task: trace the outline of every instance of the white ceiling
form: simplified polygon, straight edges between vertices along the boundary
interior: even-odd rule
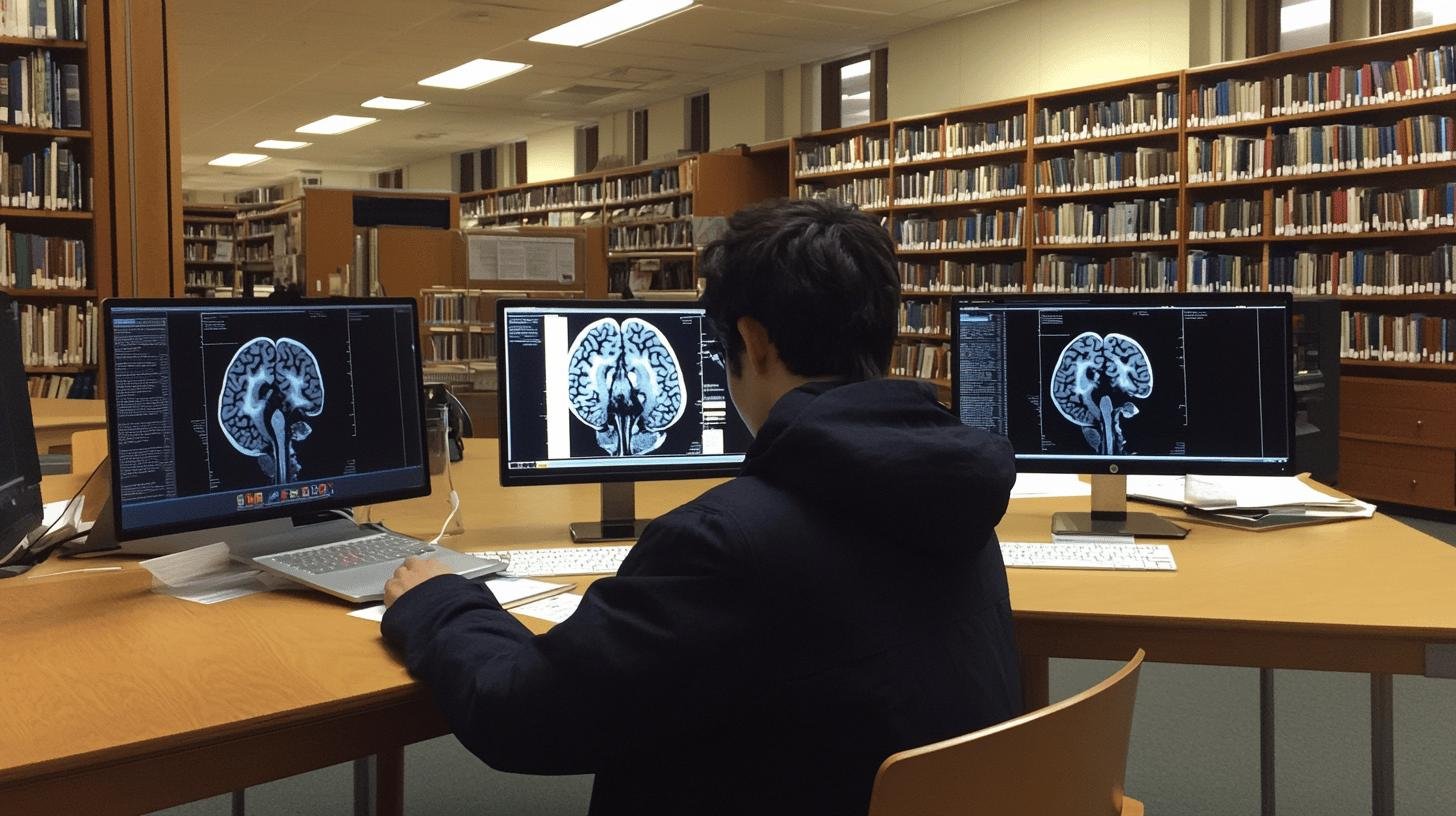
[[[376,171],[521,137],[566,123],[591,121],[611,113],[702,90],[727,78],[850,54],[902,32],[1006,2],[998,0],[710,0],[670,18],[585,49],[530,43],[528,37],[608,4],[604,0],[187,0],[172,4],[171,52],[177,63],[185,188],[235,190],[287,177],[300,169]],[[456,91],[417,86],[419,79],[478,57],[530,63],[534,68],[472,90]],[[334,113],[377,116],[382,122],[339,136],[297,136],[295,127]],[[550,92],[578,84],[619,87],[624,90],[589,104],[551,102]],[[276,157],[255,167],[232,170],[209,167],[205,162],[227,152],[266,152]],[[428,107],[402,112],[364,110],[358,103],[378,95],[428,100]],[[267,138],[313,141],[312,147],[286,152],[254,150],[252,144]]]

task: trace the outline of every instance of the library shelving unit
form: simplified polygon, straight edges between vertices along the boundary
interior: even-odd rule
[[[109,201],[109,183],[104,4],[95,0],[81,7],[82,17],[69,32],[58,27],[50,37],[0,35],[0,58],[35,91],[28,107],[14,104],[0,126],[0,151],[5,157],[7,178],[14,178],[11,168],[27,167],[27,174],[40,178],[59,171],[55,190],[16,189],[8,182],[0,198],[0,251],[4,255],[0,291],[16,300],[21,331],[21,352],[33,396],[97,397],[99,300],[113,295],[109,208],[96,203]],[[48,101],[54,83],[61,82],[62,109],[51,111]],[[58,183],[69,176],[68,186]]]
[[[233,291],[235,296],[247,297],[264,296],[276,286],[303,282],[300,264],[303,230],[303,198],[297,197],[278,201],[239,206],[238,251],[238,264]]]
[[[1185,217],[1190,218],[1188,250],[1235,259],[1253,271],[1250,286],[1337,297],[1341,301],[1340,487],[1372,499],[1445,510],[1456,509],[1456,361],[1456,346],[1456,137],[1456,26],[1443,26],[1318,47],[1187,71],[1184,125],[1191,177],[1185,186]]]
[[[238,242],[242,227],[236,206],[223,204],[188,204],[183,207],[183,257],[185,273],[184,285],[187,296],[202,297],[229,296],[235,284],[239,261]]]

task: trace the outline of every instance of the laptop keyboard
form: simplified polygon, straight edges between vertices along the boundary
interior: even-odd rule
[[[366,537],[263,557],[255,560],[274,565],[284,566],[314,575],[326,574],[357,567],[371,565],[428,553],[434,551],[431,546],[417,539],[391,533],[381,533]]]

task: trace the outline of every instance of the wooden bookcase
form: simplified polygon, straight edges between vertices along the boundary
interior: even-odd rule
[[[242,226],[236,206],[223,204],[202,205],[192,204],[183,207],[183,254],[185,273],[184,290],[187,295],[197,297],[231,296],[238,279]]]
[[[235,295],[245,297],[265,296],[277,286],[291,284],[306,285],[301,264],[303,227],[303,198],[239,206],[238,279],[234,287]]]

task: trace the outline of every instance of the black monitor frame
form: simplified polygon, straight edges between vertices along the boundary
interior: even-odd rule
[[[234,298],[218,299],[174,298],[166,299],[108,299],[103,301],[101,326],[106,360],[115,359],[114,335],[111,329],[114,309],[170,309],[251,310],[365,306],[408,307],[411,314],[413,366],[416,378],[411,389],[418,403],[420,422],[420,487],[324,499],[299,506],[264,507],[250,512],[244,517],[214,518],[205,517],[176,523],[130,528],[124,526],[121,500],[114,494],[111,502],[116,540],[125,541],[288,517],[313,516],[328,511],[381,502],[428,496],[431,491],[428,463],[418,304],[414,298],[348,298],[332,297],[321,299],[282,300]],[[121,478],[116,427],[116,367],[108,364],[106,378],[106,407],[111,484],[115,493],[119,492]]]
[[[517,298],[498,300],[496,315],[497,349],[497,372],[500,484],[505,487],[630,482],[734,477],[740,472],[743,463],[731,464],[676,465],[667,467],[650,467],[580,468],[565,472],[551,469],[511,471],[508,467],[510,379],[507,375],[509,346],[504,337],[506,309],[513,307],[591,309],[640,311],[702,309],[697,300],[671,301],[624,299],[598,300],[573,299]]]
[[[0,422],[7,424],[14,438],[18,483],[14,488],[0,493],[0,510],[14,509],[16,513],[0,515],[0,559],[4,557],[34,532],[43,519],[43,508],[40,490],[41,471],[35,437],[26,373],[20,354],[19,322],[12,318],[13,300],[0,292]]]
[[[1212,475],[1290,475],[1297,472],[1294,457],[1294,382],[1292,339],[1293,296],[1288,293],[1202,293],[1070,294],[997,294],[956,296],[951,304],[951,378],[952,412],[960,418],[960,345],[957,338],[957,316],[963,306],[981,304],[1004,304],[1022,307],[1044,305],[1049,307],[1087,305],[1157,308],[1185,308],[1203,306],[1243,306],[1282,307],[1285,311],[1285,353],[1282,357],[1286,393],[1288,457],[1284,463],[1254,462],[1214,462],[1174,460],[1148,461],[1133,457],[1097,459],[1024,459],[1018,455],[1015,463],[1019,472],[1133,475],[1184,475],[1190,472]]]

